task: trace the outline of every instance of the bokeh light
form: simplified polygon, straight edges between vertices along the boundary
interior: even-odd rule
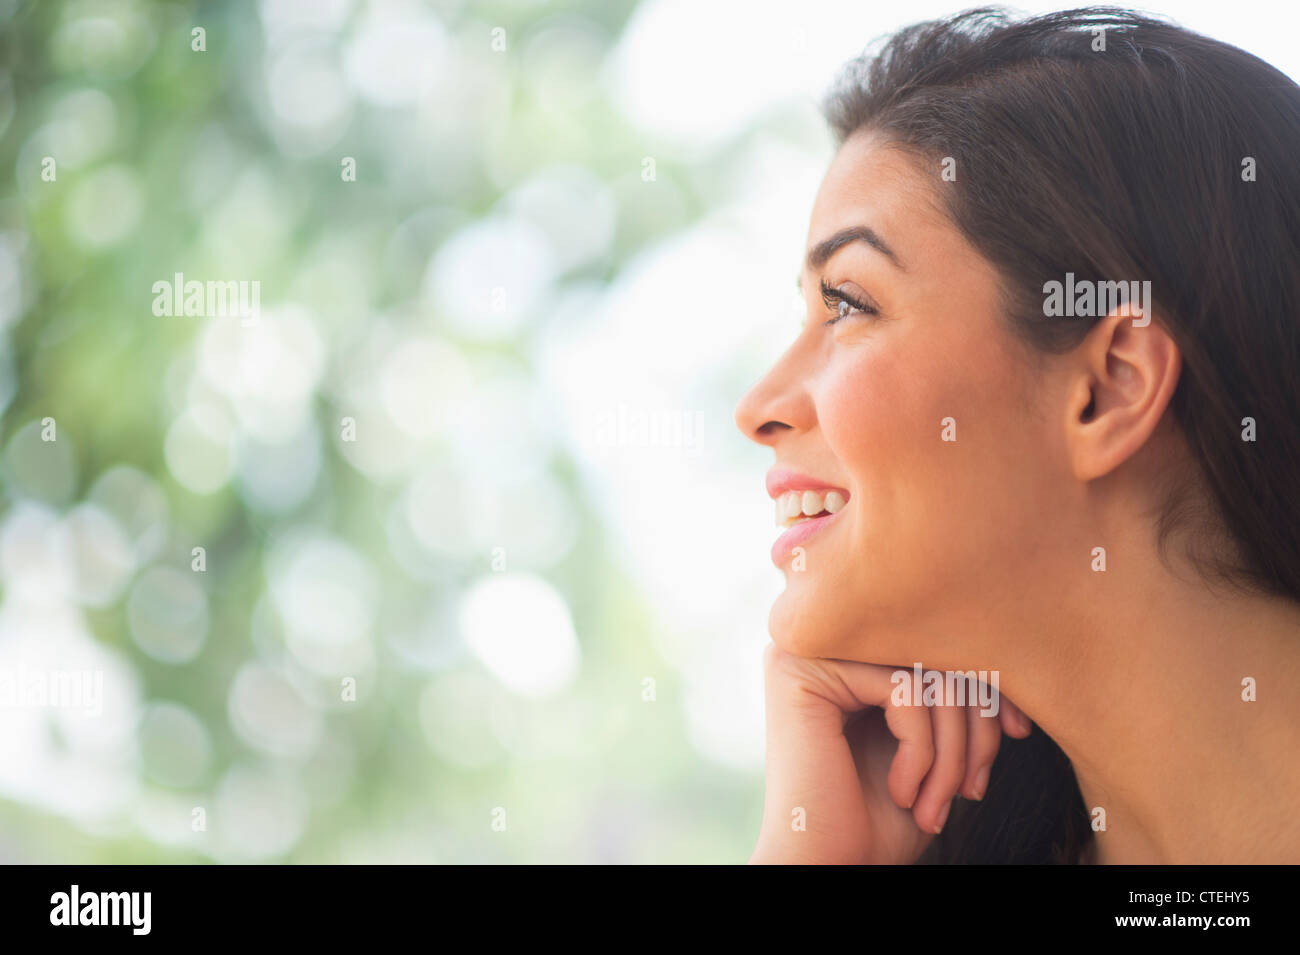
[[[771,456],[734,432],[734,402],[799,329],[793,286],[812,199],[833,146],[815,105],[843,62],[881,33],[950,9],[930,0],[898,9],[848,2],[702,4],[679,0],[231,0],[49,0],[0,3],[6,49],[22,52],[0,62],[0,800],[0,862],[731,862],[747,857],[762,808],[761,658],[768,607],[782,584],[766,558],[774,530],[761,478]],[[1288,30],[1232,35],[1272,16],[1223,20],[1214,4],[1187,3],[1184,22],[1249,47],[1296,75]],[[258,295],[255,316],[219,310],[216,286]],[[156,283],[177,284],[182,314],[156,314]]]

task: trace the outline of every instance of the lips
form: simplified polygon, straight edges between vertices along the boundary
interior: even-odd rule
[[[777,524],[789,527],[773,544],[771,556],[774,564],[780,567],[793,555],[793,551],[835,520],[848,502],[850,495],[846,490],[792,470],[775,468],[767,474],[767,491],[775,501]]]

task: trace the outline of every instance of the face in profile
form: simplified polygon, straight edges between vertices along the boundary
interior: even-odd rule
[[[1059,428],[1037,407],[1049,380],[1036,376],[1028,352],[1003,325],[996,273],[944,214],[941,172],[866,129],[847,138],[826,173],[813,207],[801,279],[806,305],[806,324],[775,365],[739,403],[735,420],[744,434],[774,451],[774,468],[767,478],[779,520],[790,523],[771,554],[787,581],[768,621],[774,643],[798,655],[942,666],[973,665],[987,648],[969,646],[971,622],[1012,603],[1052,559],[1045,545],[1070,487]]]
[[[1294,793],[1300,793],[1300,696],[1255,691],[1296,672],[1300,614],[1300,514],[1296,502],[1300,281],[1295,199],[1300,195],[1300,90],[1291,78],[1246,51],[1130,11],[1083,8],[1019,21],[987,8],[910,26],[845,67],[826,104],[838,148],[812,206],[800,281],[807,309],[803,328],[735,410],[741,432],[773,453],[767,485],[784,529],[771,552],[786,584],[772,607],[765,655],[766,791],[758,861],[1161,862],[1292,861],[1299,857]],[[958,703],[898,699],[884,687],[910,667],[997,674],[1003,732]],[[916,796],[897,760],[916,756],[926,782]],[[791,838],[791,806],[827,821]],[[932,733],[919,745],[903,731],[905,717]],[[907,840],[915,833],[942,833],[924,848]],[[969,800],[948,817],[956,791]]]

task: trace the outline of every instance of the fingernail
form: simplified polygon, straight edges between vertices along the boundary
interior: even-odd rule
[[[951,801],[950,803],[945,804],[941,811],[937,822],[934,829],[934,834],[939,834],[942,830],[951,808]]]
[[[984,766],[977,774],[974,784],[975,799],[982,799],[984,795],[988,784],[991,766]]]

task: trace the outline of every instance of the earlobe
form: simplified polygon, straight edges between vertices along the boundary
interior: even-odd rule
[[[1174,395],[1181,367],[1181,353],[1162,323],[1153,321],[1139,327],[1128,315],[1113,312],[1096,324],[1076,350],[1067,426],[1072,470],[1080,480],[1091,480],[1107,474],[1139,451],[1156,429]]]

